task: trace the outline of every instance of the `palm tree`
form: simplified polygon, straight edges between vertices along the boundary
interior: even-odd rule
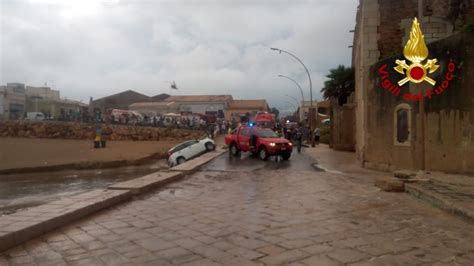
[[[354,84],[355,86],[354,77],[354,69],[351,67],[346,67],[340,64],[337,68],[329,70],[329,73],[326,77],[330,80],[324,81],[324,88],[321,89],[324,99],[333,98],[337,99],[340,105],[347,103],[347,99],[354,90]]]

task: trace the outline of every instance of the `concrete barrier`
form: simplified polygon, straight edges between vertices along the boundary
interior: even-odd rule
[[[181,172],[176,171],[172,172],[158,172],[150,174],[146,176],[115,184],[108,187],[108,189],[115,190],[128,190],[134,195],[146,192],[147,191],[164,186],[169,183],[178,181],[184,177],[184,174]]]
[[[194,159],[193,159],[169,169],[169,171],[174,171],[183,172],[188,174],[192,173],[196,171],[203,165],[215,158],[226,152],[225,150],[217,150],[215,151],[206,153]]]
[[[52,202],[20,212],[5,216],[0,217],[0,251],[3,251],[14,246],[18,245],[47,232],[83,217],[131,198],[131,191],[119,191],[99,189]]]

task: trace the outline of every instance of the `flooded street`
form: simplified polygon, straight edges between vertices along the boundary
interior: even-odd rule
[[[72,170],[52,172],[19,174],[0,175],[0,215],[8,214],[23,208],[40,205],[50,201],[80,193],[90,190],[100,188],[105,188],[111,184],[139,177],[168,167],[163,159],[153,164],[138,166],[131,166],[109,169],[79,170]]]
[[[156,171],[167,168],[166,163],[163,159],[154,164],[139,166],[132,166],[110,169],[78,170],[72,170],[52,172],[19,174],[0,175],[0,215],[6,215],[14,212],[20,209],[40,205],[55,200],[84,192],[90,190],[100,188],[105,188],[111,184],[143,176]],[[301,154],[294,152],[289,161],[285,161],[279,160],[275,157],[271,157],[266,161],[262,161],[248,153],[244,153],[237,157],[232,157],[225,153],[201,168],[204,171],[252,171],[264,169],[273,170],[320,171],[315,161],[305,153],[304,148]]]
[[[274,156],[269,157],[268,161],[263,161],[253,156],[249,153],[241,153],[238,157],[233,157],[226,153],[220,156],[202,167],[202,171],[251,171],[263,169],[272,170],[287,170],[308,171],[319,170],[316,161],[305,153],[303,148],[301,155],[294,151],[288,161],[279,160]]]

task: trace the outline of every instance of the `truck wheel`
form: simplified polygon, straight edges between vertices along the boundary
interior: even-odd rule
[[[268,159],[268,155],[267,151],[265,147],[261,147],[258,154],[260,159],[266,161]]]
[[[239,154],[239,150],[236,144],[234,143],[232,144],[231,145],[229,149],[230,154],[233,156],[237,156]]]
[[[282,156],[283,160],[287,160],[291,157],[291,153],[287,154],[283,154]]]
[[[212,142],[207,142],[205,145],[206,151],[211,151],[215,150],[216,147],[215,146]]]

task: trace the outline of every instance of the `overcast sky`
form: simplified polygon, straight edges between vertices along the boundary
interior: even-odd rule
[[[303,67],[290,56],[271,51],[270,46],[290,51],[300,57],[310,70],[313,83],[313,99],[321,99],[320,90],[328,70],[340,64],[350,65],[353,34],[348,32],[354,28],[357,0],[168,0],[1,0],[1,16],[0,83],[19,82],[34,86],[48,85],[60,90],[62,97],[88,102],[89,96],[98,98],[129,89],[148,95],[163,93],[180,94],[232,94],[235,99],[265,98],[273,106],[288,110],[295,101],[284,95],[288,94],[300,100],[300,93],[292,82],[276,76],[280,74],[292,77],[298,81],[305,91],[305,96],[309,101],[309,83]],[[176,80],[179,90],[171,92],[166,81]]]

